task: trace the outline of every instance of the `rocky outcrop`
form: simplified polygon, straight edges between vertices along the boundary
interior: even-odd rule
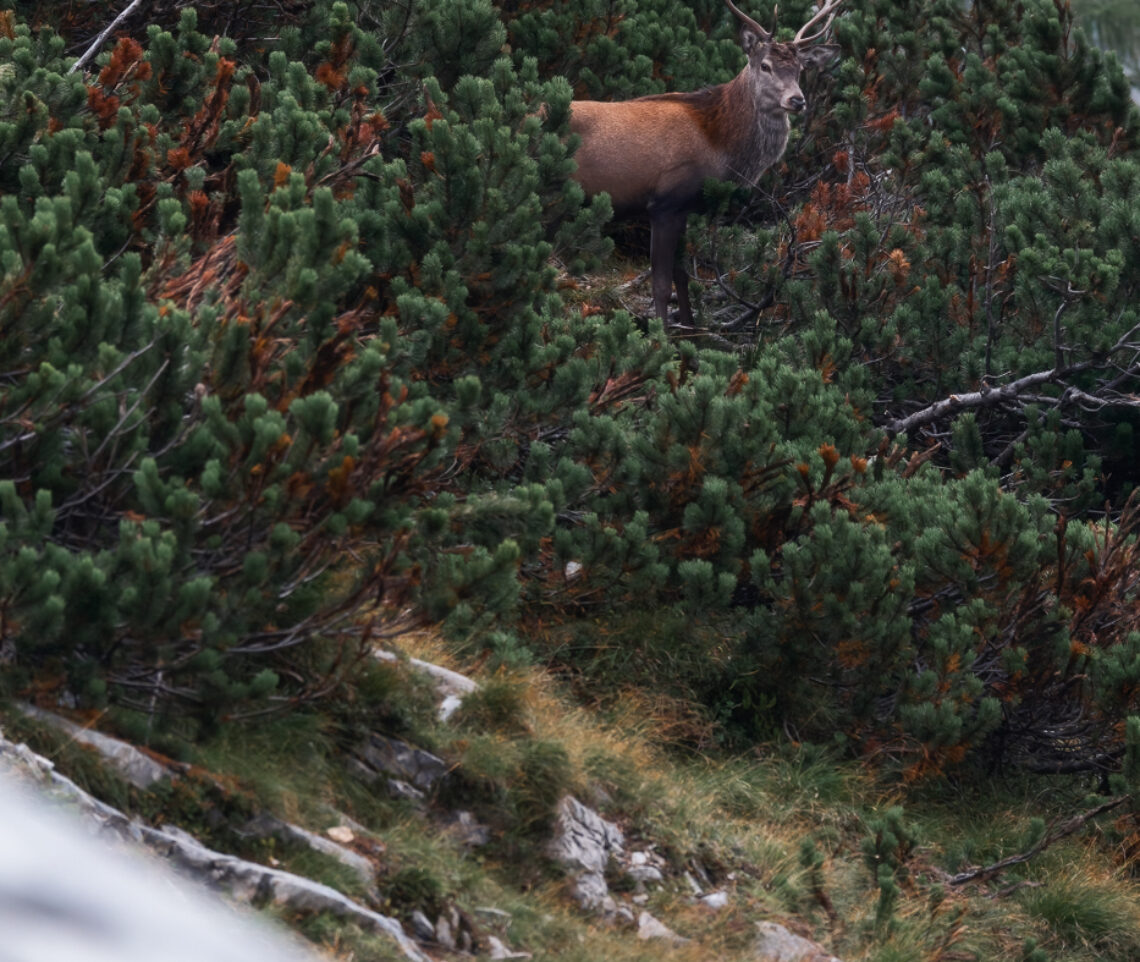
[[[52,762],[0,736],[0,772],[23,779],[58,801],[70,804],[100,835],[123,842],[140,844],[179,869],[182,875],[211,889],[223,890],[239,902],[262,905],[271,903],[298,912],[326,912],[352,921],[366,931],[388,935],[411,962],[431,962],[407,935],[398,921],[367,908],[328,886],[284,871],[211,850],[177,827],[150,827],[97,800],[55,770]],[[143,912],[137,905],[119,905],[118,914]],[[61,859],[61,870],[68,874],[72,868],[66,859]],[[156,951],[151,958],[183,958]],[[60,957],[47,953],[36,958]],[[92,878],[92,886],[99,887],[98,879]],[[248,953],[246,958],[260,957],[255,953]],[[96,958],[80,954],[74,958]],[[194,958],[210,958],[208,953]]]
[[[236,829],[249,836],[272,836],[307,846],[350,868],[367,888],[366,906],[331,887],[274,867],[251,862],[210,848],[180,828],[143,824],[86,793],[25,746],[5,742],[0,733],[0,772],[13,769],[78,810],[95,833],[149,851],[204,888],[224,892],[239,903],[280,906],[288,912],[332,914],[391,940],[399,954],[413,962],[432,962],[425,950],[507,959],[527,959],[531,954],[510,947],[506,937],[511,915],[491,907],[465,911],[450,898],[432,912],[434,921],[418,909],[409,915],[411,938],[399,922],[368,907],[381,905],[376,868],[383,865],[384,845],[366,829],[330,808],[327,823],[338,823],[323,836],[264,811]],[[731,901],[732,872],[714,880],[695,857],[689,860],[686,872],[668,864],[649,843],[631,847],[621,827],[569,795],[560,800],[547,853],[567,871],[570,895],[583,910],[626,931],[627,937],[679,945],[688,941],[648,911],[653,886],[674,885],[686,891],[691,904],[710,912],[722,911]],[[491,833],[467,811],[439,811],[439,784],[449,777],[445,760],[398,739],[374,732],[356,746],[347,760],[363,781],[413,801],[420,814],[467,849],[487,845]],[[24,707],[25,713],[60,729],[100,754],[109,769],[143,790],[162,780],[194,777],[187,766],[156,757],[40,709]],[[840,962],[819,945],[773,921],[757,923],[754,962]],[[477,684],[457,673],[413,659],[412,666],[435,677],[445,718]],[[248,950],[243,957],[288,962],[310,957]],[[5,877],[0,859],[0,923],[4,919]],[[10,957],[16,962],[56,956],[42,951],[22,958],[18,952]],[[181,962],[176,952],[158,951],[154,956]],[[232,956],[215,953],[205,956],[228,962]],[[83,953],[58,955],[88,962]],[[728,891],[715,888],[717,881],[731,885]],[[136,962],[128,952],[114,957]],[[3,851],[4,826],[0,824],[0,847]]]
[[[689,941],[679,936],[648,912],[643,910],[639,914],[637,922],[638,926],[637,935],[640,940],[662,939],[678,945]]]
[[[0,946],[4,962],[107,962],[203,962],[318,962],[318,956],[296,937],[271,927],[253,913],[238,913],[198,887],[185,883],[142,849],[113,844],[92,834],[93,827],[100,831],[104,819],[117,819],[120,829],[130,825],[122,815],[76,790],[72,793],[67,780],[53,772],[50,763],[25,748],[0,739]],[[45,805],[45,793],[58,798],[61,805]]]
[[[554,833],[548,848],[550,856],[569,870],[572,876],[572,894],[584,910],[610,915],[618,913],[619,907],[609,892],[604,873],[611,858],[621,854],[624,844],[623,832],[613,823],[605,820],[596,812],[572,797],[566,795],[558,805]]]
[[[571,894],[583,910],[636,926],[637,937],[642,940],[662,940],[677,944],[687,941],[643,908],[636,913],[630,906],[620,902],[610,893],[606,877],[607,868],[621,874],[634,883],[636,892],[643,892],[645,885],[664,882],[664,861],[650,851],[625,852],[625,837],[620,828],[571,796],[566,796],[559,803],[553,836],[547,852],[568,870],[571,876]],[[645,902],[645,895],[634,895],[633,902]]]
[[[209,849],[188,834],[176,828],[154,829],[145,826],[140,829],[143,841],[153,850],[181,868],[189,877],[214,887],[222,888],[238,901],[259,905],[272,904],[300,912],[328,913],[355,923],[366,931],[390,936],[399,946],[405,956],[413,962],[428,962],[428,958],[404,932],[399,921],[368,909],[327,885],[284,871],[268,867]]]
[[[421,802],[448,772],[448,765],[443,759],[400,740],[372,732],[353,752],[357,776],[371,785],[383,780],[390,795]]]

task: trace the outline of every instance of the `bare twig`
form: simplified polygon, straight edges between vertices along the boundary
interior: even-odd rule
[[[117,15],[111,23],[102,31],[98,35],[78,60],[71,67],[67,73],[72,73],[82,68],[98,51],[109,35],[142,4],[142,0],[131,0],[127,7]]]

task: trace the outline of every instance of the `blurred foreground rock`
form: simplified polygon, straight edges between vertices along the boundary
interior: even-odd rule
[[[181,875],[212,889],[223,889],[240,902],[274,903],[288,910],[326,912],[350,920],[367,931],[387,934],[411,962],[430,962],[395,920],[364,907],[326,885],[212,850],[177,828],[152,828],[95,799],[57,771],[50,761],[0,736],[0,921],[4,962],[44,962],[61,958],[73,962],[249,962],[311,962],[318,957],[250,915],[245,918],[219,900],[211,901],[154,860],[144,858],[136,847],[143,846],[178,868]],[[45,798],[71,809],[79,818],[65,818],[65,812],[43,812]]]
[[[195,889],[152,858],[107,843],[99,820],[112,817],[101,804],[71,798],[81,817],[46,809],[43,792],[30,782],[52,785],[50,768],[41,779],[36,755],[4,741],[0,746],[0,954],[6,962],[155,962],[251,962],[317,962],[318,957],[291,936],[271,928],[264,921]]]

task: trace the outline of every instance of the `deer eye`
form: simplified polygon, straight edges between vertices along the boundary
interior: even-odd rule
[[[772,67],[769,61],[762,61],[760,65],[761,70],[766,73],[772,73]]]

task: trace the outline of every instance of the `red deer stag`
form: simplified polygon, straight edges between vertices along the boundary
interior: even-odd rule
[[[666,322],[669,295],[675,282],[678,298],[678,322],[684,326],[692,323],[687,276],[678,254],[688,212],[699,206],[703,182],[712,177],[750,185],[783,155],[789,135],[789,114],[804,111],[806,103],[798,82],[805,63],[824,67],[840,50],[832,44],[809,45],[828,31],[841,0],[828,0],[789,43],[774,42],[771,34],[727,0],[724,2],[741,23],[741,43],[749,63],[733,81],[696,92],[653,95],[622,102],[575,101],[571,105],[570,130],[580,136],[575,177],[589,195],[608,192],[617,215],[648,213],[651,230],[650,253],[654,312]],[[809,35],[809,31],[823,20],[823,27]]]

